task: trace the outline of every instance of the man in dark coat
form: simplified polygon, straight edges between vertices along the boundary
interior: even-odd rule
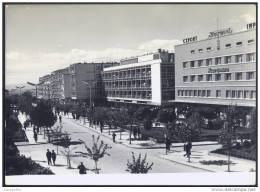
[[[113,140],[114,144],[115,143],[115,139],[116,135],[115,133],[112,134]]]
[[[55,165],[56,157],[56,152],[55,154],[54,150],[52,150],[51,157],[54,165]]]
[[[79,174],[86,174],[86,169],[82,162],[80,163],[82,164],[77,167],[79,170]]]
[[[50,149],[47,149],[46,158],[47,156],[48,165],[52,165],[51,160],[52,155],[50,151],[48,150]]]

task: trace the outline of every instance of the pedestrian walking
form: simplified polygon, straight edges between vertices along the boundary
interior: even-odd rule
[[[140,133],[140,129],[139,126],[136,130],[138,138],[140,138],[141,132]]]
[[[24,126],[25,131],[27,127],[27,125],[26,120],[23,124]]]
[[[55,154],[54,150],[52,150],[51,156],[53,163],[53,165],[55,165],[56,157],[56,152]]]
[[[37,144],[38,136],[36,132],[35,131],[34,134],[34,139]]]
[[[47,149],[47,153],[46,154],[48,165],[52,165],[51,159],[52,155],[50,151],[48,150],[50,149]]]
[[[186,149],[186,154],[183,156],[187,156],[187,159],[188,157],[190,162],[190,159],[191,153],[192,143],[190,141],[186,144],[185,151]]]
[[[171,141],[169,137],[167,137],[166,140],[166,151],[169,152],[170,151]]]
[[[134,139],[136,140],[137,133],[137,129],[135,127],[133,130]]]
[[[116,134],[114,132],[112,135],[113,139],[113,143],[115,143]]]
[[[62,116],[60,114],[59,118],[61,124],[62,121]]]
[[[86,169],[82,162],[80,163],[82,164],[77,167],[79,170],[79,174],[87,174]]]

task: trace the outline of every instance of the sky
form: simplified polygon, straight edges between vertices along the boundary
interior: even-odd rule
[[[39,77],[49,74],[53,71],[58,69],[67,67],[71,64],[81,62],[106,62],[115,61],[119,62],[122,59],[151,52],[156,52],[158,48],[162,48],[174,53],[174,45],[181,44],[183,39],[189,37],[197,36],[199,40],[207,38],[210,32],[217,30],[217,17],[219,20],[219,29],[232,28],[233,32],[237,32],[246,29],[247,24],[256,21],[256,9],[254,5],[246,4],[146,4],[50,4],[10,4],[5,7],[5,85],[26,83],[27,81],[35,83],[39,83]]]

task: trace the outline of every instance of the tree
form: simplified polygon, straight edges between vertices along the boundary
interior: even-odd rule
[[[253,108],[251,112],[250,113],[250,133],[251,143],[254,144],[256,143],[257,135],[257,117],[256,108]]]
[[[97,162],[106,155],[110,156],[110,154],[106,152],[107,150],[111,148],[101,140],[99,144],[99,142],[100,136],[96,137],[98,138],[96,140],[94,135],[92,135],[93,143],[93,145],[90,149],[87,145],[83,140],[79,140],[85,145],[86,152],[77,151],[76,153],[80,153],[83,157],[90,158],[95,161],[95,170],[96,174],[99,174],[99,170],[97,166]]]
[[[232,146],[232,145],[236,143],[238,138],[237,130],[236,130],[239,126],[241,122],[240,116],[238,113],[241,111],[239,110],[238,110],[236,106],[234,106],[230,105],[225,111],[223,117],[224,121],[224,125],[221,129],[219,133],[218,141],[222,144],[223,148],[226,148],[228,151],[228,172],[230,172],[230,154]]]
[[[141,159],[141,152],[139,155],[137,159],[137,161],[134,155],[134,152],[132,152],[132,162],[128,162],[130,161],[128,159],[127,166],[127,170],[125,170],[133,174],[144,174],[148,173],[149,170],[151,170],[154,163],[153,163],[149,165],[146,161],[147,154],[146,156],[146,153],[144,159]]]
[[[194,113],[188,118],[182,122],[174,122],[170,124],[169,128],[169,132],[172,139],[180,142],[184,142],[191,141],[189,142],[197,141],[200,136],[201,131],[201,127],[202,127],[204,122],[199,113]]]
[[[123,129],[123,127],[126,123],[124,115],[122,114],[120,109],[116,108],[114,111],[113,116],[113,124],[115,127],[115,128],[119,127],[120,131],[120,137],[119,139],[121,140],[122,133]]]
[[[169,123],[174,121],[176,119],[176,115],[174,109],[175,108],[164,108],[166,109],[162,109],[158,112],[157,116],[157,120],[162,123],[164,123],[167,128],[169,124]]]
[[[57,117],[56,116],[53,112],[51,106],[47,103],[43,101],[39,101],[41,102],[38,102],[37,106],[32,108],[30,115],[32,123],[38,127],[52,127],[55,123],[57,121]]]
[[[127,107],[125,105],[122,109],[121,107],[121,112],[125,119],[125,122],[129,125],[130,125],[129,143],[130,145],[131,143],[131,138],[133,129],[133,125],[137,123],[138,121],[138,116],[139,112],[137,107],[135,106],[131,106]]]

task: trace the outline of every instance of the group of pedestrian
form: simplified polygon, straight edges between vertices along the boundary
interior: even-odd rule
[[[51,153],[49,150],[50,149],[47,149],[47,153],[46,154],[48,165],[53,165],[51,164],[55,165],[56,158],[56,154],[53,149]]]
[[[139,127],[136,128],[135,126],[133,130],[134,139],[138,138],[136,137],[140,138],[141,134],[140,129]]]

